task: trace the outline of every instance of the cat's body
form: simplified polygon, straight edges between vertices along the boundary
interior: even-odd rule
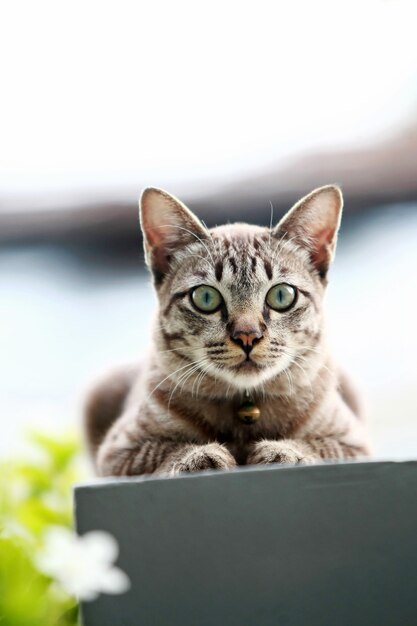
[[[334,365],[326,343],[322,309],[327,270],[334,252],[342,202],[340,191],[334,187],[326,187],[315,191],[297,204],[273,230],[239,223],[208,230],[178,201],[160,190],[146,189],[142,198],[141,215],[147,261],[153,273],[160,306],[150,354],[139,369],[132,367],[118,371],[99,383],[90,395],[86,412],[88,436],[99,473],[103,475],[123,475],[233,467],[237,464],[266,463],[309,463],[324,459],[349,459],[367,455],[369,449],[356,398],[347,380]],[[244,423],[238,416],[247,401],[261,416],[251,423]]]

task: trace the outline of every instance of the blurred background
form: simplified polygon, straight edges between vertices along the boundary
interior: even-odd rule
[[[237,220],[269,225],[271,201],[276,220],[301,196],[320,184],[340,183],[345,193],[345,216],[327,298],[328,317],[333,345],[340,361],[352,373],[365,397],[375,452],[379,458],[417,457],[417,278],[417,57],[414,2],[374,0],[327,2],[186,2],[40,2],[2,3],[0,11],[0,387],[1,426],[0,455],[10,455],[19,445],[26,426],[34,424],[51,430],[79,423],[82,392],[94,376],[113,364],[139,358],[148,347],[155,299],[144,267],[137,212],[137,198],[143,186],[159,186],[182,198],[209,225]]]

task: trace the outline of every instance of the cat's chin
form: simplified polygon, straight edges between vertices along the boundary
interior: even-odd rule
[[[240,391],[255,391],[263,386],[263,384],[278,376],[291,365],[292,358],[288,355],[282,355],[271,367],[271,364],[267,365],[253,360],[243,361],[235,367],[216,369],[216,377],[220,378],[233,388]]]
[[[222,369],[218,374],[225,382],[239,390],[247,391],[251,390],[255,390],[263,385],[267,381],[279,375],[287,367],[288,363],[283,363],[272,368],[251,362],[245,362],[236,368],[228,370],[229,369]]]

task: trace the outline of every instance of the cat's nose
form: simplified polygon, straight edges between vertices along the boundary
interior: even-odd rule
[[[247,325],[236,325],[232,330],[230,335],[231,339],[241,347],[247,355],[251,352],[255,344],[258,343],[263,336],[262,332],[260,328],[254,325],[251,326]]]

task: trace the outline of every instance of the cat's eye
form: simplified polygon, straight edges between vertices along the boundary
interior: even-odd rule
[[[224,300],[218,290],[212,287],[204,285],[202,285],[193,289],[191,293],[191,298],[194,305],[197,309],[205,313],[211,313],[217,311],[220,307]]]
[[[292,286],[286,283],[282,283],[276,285],[271,288],[267,294],[266,298],[266,302],[268,306],[277,311],[283,312],[289,309],[295,303],[297,294],[296,289]]]

